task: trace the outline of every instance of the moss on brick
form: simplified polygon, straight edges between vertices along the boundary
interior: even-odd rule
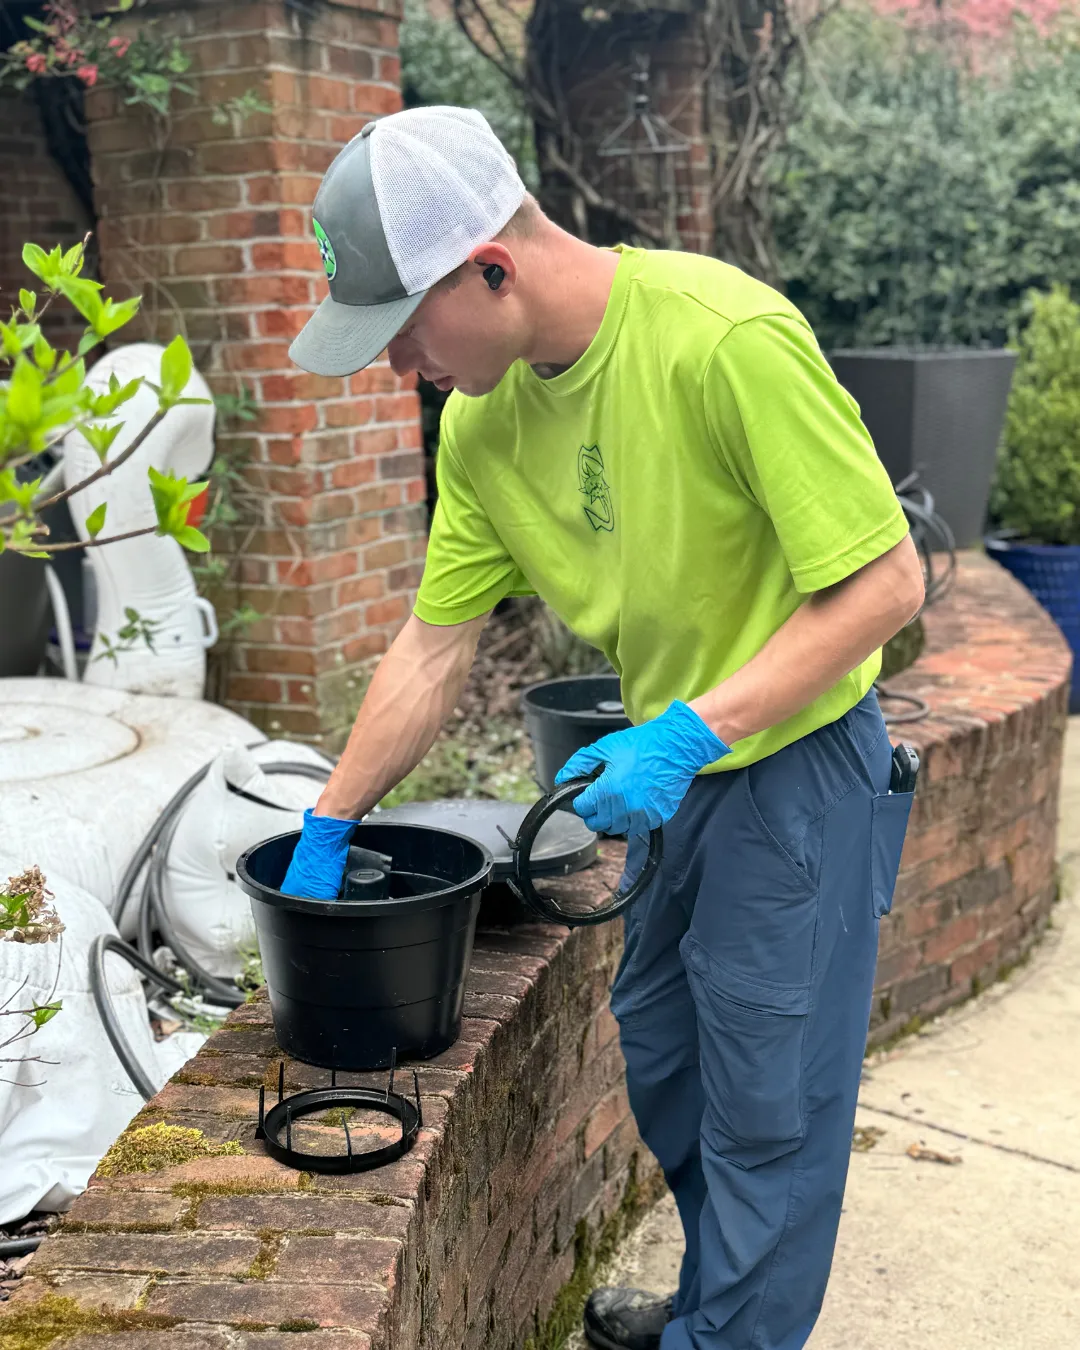
[[[244,1276],[239,1278],[246,1280],[265,1280],[274,1273],[284,1237],[283,1231],[267,1228],[259,1230],[258,1234],[261,1244],[260,1249]]]
[[[41,1299],[18,1308],[0,1320],[0,1350],[46,1350],[60,1337],[66,1339],[79,1335],[87,1336],[147,1329],[167,1329],[177,1325],[180,1319],[133,1310],[110,1312],[83,1309],[72,1299],[55,1294],[46,1294]]]
[[[637,1181],[637,1153],[630,1158],[627,1184],[620,1204],[595,1235],[591,1234],[586,1220],[580,1220],[575,1230],[575,1264],[569,1281],[556,1296],[551,1312],[535,1336],[527,1339],[522,1350],[560,1350],[566,1340],[579,1326],[585,1301],[595,1284],[598,1276],[614,1257],[621,1242],[660,1197],[664,1186],[658,1173],[643,1185]]]
[[[104,1177],[157,1170],[204,1157],[243,1156],[245,1150],[235,1141],[212,1143],[200,1130],[160,1123],[127,1131],[116,1140],[97,1168],[97,1175]]]
[[[319,1330],[319,1323],[304,1319],[295,1319],[297,1320],[286,1321],[279,1324],[277,1329],[281,1332],[292,1332],[299,1333]]]

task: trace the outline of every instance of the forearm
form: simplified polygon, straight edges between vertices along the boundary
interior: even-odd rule
[[[921,568],[909,537],[891,551],[838,585],[811,596],[777,631],[751,661],[713,689],[689,704],[727,746],[788,719],[819,697],[887,641],[917,613],[923,599]]]
[[[471,666],[479,635],[487,618],[443,629],[424,624],[413,616],[407,623],[379,664],[364,699],[344,751],[316,805],[316,814],[358,820],[415,767],[429,750],[447,716],[456,705]]]

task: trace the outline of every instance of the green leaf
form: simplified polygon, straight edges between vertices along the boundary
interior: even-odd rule
[[[22,260],[24,264],[31,272],[49,285],[55,277],[57,269],[51,265],[51,259],[40,246],[32,243],[27,243],[23,245]]]
[[[77,355],[83,356],[100,344],[101,340],[100,336],[93,329],[89,329],[84,333],[79,342],[77,349]]]
[[[34,1023],[35,1029],[39,1029],[57,1015],[62,1009],[62,1000],[57,1000],[44,1005],[34,1003],[32,1011],[29,1015]]]
[[[19,294],[19,300],[20,306],[28,319],[32,319],[36,310],[36,304],[37,298],[35,293],[26,289],[20,289]]]
[[[124,425],[121,421],[114,424],[82,424],[77,428],[86,441],[92,446],[101,462],[105,462],[110,448]]]
[[[100,296],[101,284],[92,280],[71,275],[59,274],[56,280],[56,287],[70,302],[96,332],[103,313],[103,303]]]
[[[64,275],[75,277],[81,272],[84,260],[84,250],[81,242],[68,249],[63,255],[61,265],[61,270]]]
[[[39,335],[34,344],[33,351],[34,360],[40,369],[46,373],[51,373],[55,365],[57,357],[55,350],[44,336]]]
[[[97,334],[102,337],[108,336],[131,321],[138,310],[141,302],[141,297],[136,296],[119,303],[107,298],[103,305],[101,313],[94,326]]]
[[[132,398],[141,386],[142,382],[141,378],[137,378],[121,386],[114,372],[110,377],[108,392],[94,395],[90,402],[90,412],[97,417],[106,417],[112,415],[118,407]]]
[[[160,383],[159,408],[166,409],[175,405],[182,396],[192,374],[192,357],[183,336],[177,335],[165,349],[161,358],[159,379]]]
[[[186,549],[193,552],[202,553],[208,552],[210,548],[209,540],[195,527],[185,525],[174,536],[181,545]]]
[[[22,428],[24,435],[36,426],[41,417],[42,409],[42,372],[27,358],[20,355],[16,361],[8,387],[5,411],[8,418]]]
[[[99,535],[104,525],[106,517],[107,502],[101,502],[90,514],[85,521],[85,526],[90,537],[95,538]]]

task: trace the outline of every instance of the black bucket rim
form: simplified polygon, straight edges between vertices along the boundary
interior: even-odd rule
[[[359,919],[392,916],[455,904],[486,889],[490,883],[494,864],[493,856],[483,844],[458,832],[435,827],[421,827],[404,823],[359,821],[358,825],[371,824],[389,830],[413,830],[421,828],[432,833],[457,839],[475,849],[481,856],[481,865],[478,871],[468,878],[437,891],[383,900],[350,902],[307,899],[290,895],[255,880],[247,869],[247,857],[258,849],[287,838],[298,839],[302,831],[295,830],[268,837],[240,853],[236,863],[236,877],[245,893],[254,901],[275,908],[308,915]]]
[[[524,689],[520,694],[522,708],[528,713],[536,713],[544,716],[600,726],[607,726],[613,723],[630,721],[625,709],[619,713],[600,712],[594,708],[573,709],[548,707],[535,701],[530,697],[535,691],[573,683],[581,684],[599,680],[613,681],[621,685],[620,677],[615,673],[599,673],[588,675],[563,676],[536,682]]]

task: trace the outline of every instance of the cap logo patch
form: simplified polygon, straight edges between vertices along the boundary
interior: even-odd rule
[[[328,279],[333,280],[337,271],[336,259],[333,247],[323,228],[319,222],[313,218],[313,229],[319,247],[322,263]]]

